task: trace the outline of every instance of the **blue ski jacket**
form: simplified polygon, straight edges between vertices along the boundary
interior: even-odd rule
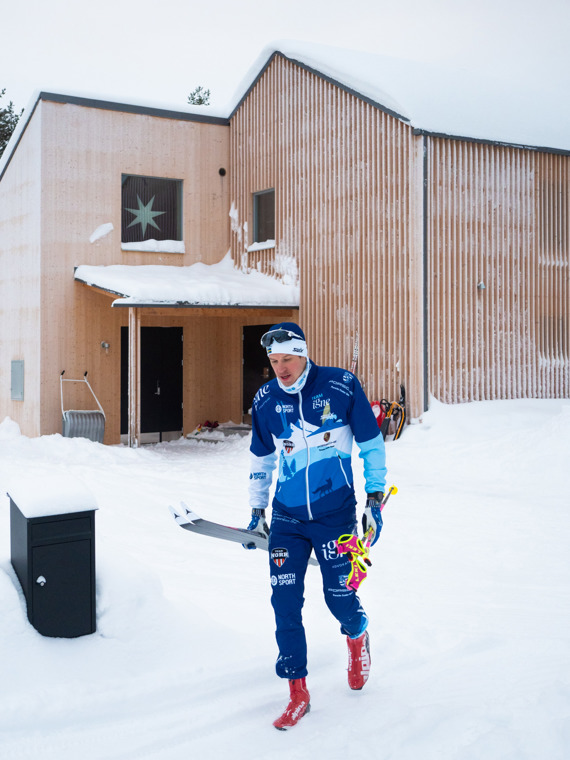
[[[276,378],[262,386],[253,400],[250,484],[249,490],[251,508],[266,508],[273,474],[278,463],[278,476],[272,509],[301,520],[310,520],[356,504],[351,463],[352,443],[356,440],[364,466],[366,493],[386,490],[386,466],[384,441],[369,403],[357,378],[350,372],[343,369],[312,364],[306,382],[298,394],[288,394],[280,388]]]

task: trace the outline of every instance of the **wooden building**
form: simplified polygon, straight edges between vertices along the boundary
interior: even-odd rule
[[[205,418],[240,422],[244,411],[243,335],[249,330],[283,319],[299,319],[308,334],[311,354],[318,363],[349,366],[356,334],[361,345],[358,372],[369,398],[397,398],[401,383],[406,387],[410,416],[417,417],[428,407],[430,394],[444,402],[523,397],[568,397],[570,393],[570,239],[569,149],[454,135],[425,129],[396,109],[300,58],[275,51],[253,76],[251,85],[228,117],[172,112],[42,93],[19,136],[12,141],[0,167],[0,416],[10,415],[28,436],[60,431],[59,376],[63,369],[68,377],[88,374],[107,415],[106,442],[117,442],[126,419],[131,442],[137,443],[146,426],[140,398],[142,330],[174,328],[183,334],[182,428],[186,433]],[[74,267],[158,264],[167,268],[220,262],[229,249],[237,268],[300,284],[299,313],[292,304],[225,305],[126,301],[121,309],[115,292],[85,285],[74,278]],[[125,181],[176,180],[180,199],[178,245],[149,247],[125,242]],[[153,222],[152,207],[143,198],[137,210],[131,200],[126,219]],[[24,365],[23,399],[12,385]],[[113,225],[109,234],[93,235],[105,223]]]
[[[3,172],[0,185],[0,323],[1,327],[0,414],[18,421],[23,433],[31,436],[62,431],[61,371],[66,379],[82,379],[85,373],[106,414],[105,442],[118,443],[122,431],[134,444],[151,433],[189,432],[206,419],[241,422],[243,413],[243,329],[298,317],[298,308],[227,307],[222,304],[148,303],[116,309],[117,294],[88,286],[74,279],[75,267],[113,265],[178,267],[219,262],[229,250],[229,132],[227,120],[41,93]],[[124,200],[125,189],[129,180],[154,182],[149,193],[160,193],[160,183],[174,184],[177,229],[159,244],[125,241],[129,221],[138,218],[124,206],[137,208],[137,197],[146,206],[150,198],[135,188],[133,201]],[[85,384],[63,384],[65,410],[97,408]],[[146,239],[158,231],[148,222]],[[264,379],[258,369],[257,388]]]
[[[332,77],[322,65],[275,52],[231,116],[231,196],[246,221],[251,218],[254,194],[272,187],[275,191],[278,250],[293,251],[298,256],[301,286],[300,312],[318,362],[348,366],[356,332],[360,343],[359,376],[370,398],[397,398],[401,382],[406,387],[412,416],[418,416],[427,408],[430,395],[449,403],[484,399],[570,396],[570,150],[453,136],[412,126],[407,117]],[[237,262],[244,254],[244,241],[234,233],[231,246]],[[246,257],[250,264],[257,264],[258,253]]]

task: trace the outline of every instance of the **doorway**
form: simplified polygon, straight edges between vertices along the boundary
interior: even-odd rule
[[[261,336],[270,329],[272,325],[243,326],[243,421],[251,422],[250,411],[253,399],[258,389],[272,377],[266,352],[260,344]]]
[[[141,443],[148,443],[174,439],[180,437],[183,431],[183,327],[141,327]],[[128,327],[121,327],[121,436],[128,434]]]

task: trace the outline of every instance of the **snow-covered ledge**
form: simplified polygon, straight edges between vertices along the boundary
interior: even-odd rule
[[[132,243],[121,243],[121,250],[126,251],[158,252],[163,253],[172,253],[185,254],[185,245],[183,241],[167,240],[160,240],[150,239],[145,241]]]
[[[265,241],[260,242],[256,242],[250,245],[247,249],[248,253],[253,252],[265,250],[275,249],[276,243],[274,239],[270,239]]]
[[[189,266],[161,265],[110,265],[106,266],[84,265],[78,266],[75,271],[75,280],[120,296],[119,300],[112,303],[115,307],[144,304],[183,305],[281,307],[297,308],[299,304],[299,278],[288,275],[287,282],[254,270],[246,273],[235,267],[229,251],[219,263],[209,265],[199,262]]]

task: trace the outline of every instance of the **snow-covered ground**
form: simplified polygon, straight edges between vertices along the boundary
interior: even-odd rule
[[[422,422],[409,426],[400,441],[388,443],[389,481],[400,488],[386,508],[383,534],[373,553],[373,567],[359,594],[371,617],[372,674],[363,692],[350,692],[346,682],[346,645],[322,600],[318,568],[308,568],[305,619],[308,636],[312,711],[293,731],[279,733],[270,725],[286,703],[287,686],[273,674],[275,655],[266,553],[181,531],[166,508],[183,500],[205,517],[235,525],[247,525],[248,438],[235,436],[220,442],[184,440],[132,450],[53,435],[29,440],[7,418],[0,426],[0,753],[2,760],[138,760],[339,758],[358,756],[393,760],[563,760],[570,748],[570,401],[523,400],[444,406],[434,401]],[[97,501],[97,633],[76,639],[51,639],[40,636],[27,621],[23,596],[10,563],[8,491],[20,479],[39,482],[43,471],[82,483]],[[358,458],[355,467],[359,495],[364,487]]]

